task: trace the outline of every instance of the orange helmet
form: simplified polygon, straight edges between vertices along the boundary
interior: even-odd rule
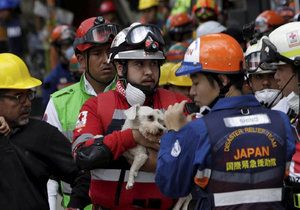
[[[269,31],[285,23],[285,21],[279,14],[272,10],[267,10],[258,15],[255,21],[255,27],[260,33],[264,33]]]
[[[72,45],[73,42],[75,37],[75,31],[71,26],[65,25],[58,25],[53,29],[51,34],[50,39],[51,44],[55,45],[56,46],[60,46],[64,44]]]
[[[116,8],[114,2],[111,0],[107,0],[103,1],[100,5],[99,10],[100,14],[104,15],[102,14],[112,13],[116,12]]]
[[[166,24],[168,32],[173,34],[180,33],[192,32],[193,30],[193,20],[191,16],[189,16],[185,11],[184,13],[180,13],[172,15],[169,16]]]
[[[97,46],[105,44],[110,44],[117,33],[119,32],[120,28],[116,25],[112,23],[108,23],[102,16],[97,16],[99,17],[95,17],[89,18],[83,21],[78,28],[76,32],[76,36],[73,45],[75,52],[78,51],[82,52],[85,51],[94,46]]]
[[[232,37],[226,34],[208,34],[200,37],[193,41],[188,48],[185,54],[184,60],[181,66],[176,73],[177,76],[195,73],[198,72],[206,72],[226,74],[241,73],[244,59],[243,51],[238,42]]]

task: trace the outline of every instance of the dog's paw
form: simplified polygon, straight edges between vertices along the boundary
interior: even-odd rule
[[[132,189],[134,184],[133,183],[128,181],[126,186],[126,190]]]

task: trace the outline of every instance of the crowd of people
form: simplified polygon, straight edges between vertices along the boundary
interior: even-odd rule
[[[300,205],[300,123],[299,119],[300,45],[300,22],[287,5],[283,5],[277,10],[267,10],[258,15],[254,22],[246,25],[241,29],[223,25],[221,21],[218,6],[214,0],[196,0],[194,6],[179,0],[167,11],[162,9],[158,0],[139,0],[138,8],[142,14],[140,21],[121,27],[116,21],[116,7],[112,1],[106,0],[98,7],[101,15],[84,19],[77,28],[65,24],[54,27],[49,37],[52,49],[53,69],[41,80],[34,77],[21,55],[11,50],[0,54],[0,168],[0,209],[23,210],[56,210],[58,193],[62,196],[62,208],[69,210],[110,210],[159,209],[163,210],[256,209],[297,209]],[[137,129],[121,129],[126,119],[125,111],[135,105],[148,106],[163,111],[166,130],[154,143],[148,139],[154,133],[147,133],[147,138]],[[132,189],[125,188],[133,159],[122,154],[140,144],[146,148],[148,159],[135,178],[135,184]],[[42,120],[30,117],[37,87],[41,87],[45,110]],[[0,3],[0,12],[13,6],[13,12],[17,8],[14,3],[4,5]],[[151,122],[155,116],[148,116],[147,120]]]

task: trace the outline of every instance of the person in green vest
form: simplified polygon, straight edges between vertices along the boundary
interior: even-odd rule
[[[87,99],[100,93],[115,88],[116,75],[116,71],[113,65],[107,63],[107,53],[110,47],[111,42],[120,29],[117,25],[108,22],[101,16],[85,19],[80,25],[76,32],[76,36],[73,45],[75,53],[81,68],[85,70],[79,82],[67,87],[52,94],[44,115],[44,120],[52,125],[56,126],[71,142],[72,139],[72,133],[76,123],[80,108]],[[50,179],[48,183],[48,195],[50,210],[55,210],[58,185],[56,181]],[[62,206],[66,207],[69,201],[70,194],[71,190],[70,186],[62,182],[61,185],[63,196]],[[79,196],[88,196],[89,180],[88,181],[86,190],[80,190],[83,192],[78,192]],[[91,207],[89,206],[84,209],[91,209]]]

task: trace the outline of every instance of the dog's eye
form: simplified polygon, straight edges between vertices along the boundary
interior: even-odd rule
[[[149,121],[154,121],[154,116],[153,115],[149,115],[148,118]]]

